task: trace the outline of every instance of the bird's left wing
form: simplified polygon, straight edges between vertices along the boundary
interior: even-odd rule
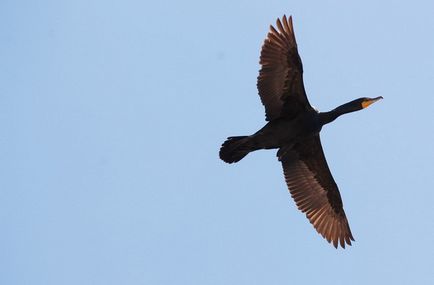
[[[326,239],[336,247],[340,244],[344,249],[346,244],[351,245],[351,240],[354,240],[344,211],[340,194],[337,186],[331,174],[323,152],[319,136],[320,135],[316,135],[287,149],[283,147],[279,150],[278,155],[283,167],[286,182],[292,197],[295,201],[298,208],[305,213],[307,217],[317,231]]]
[[[287,19],[284,15],[281,20],[277,18],[276,25],[277,29],[270,25],[270,31],[267,36],[262,47],[260,58],[261,67],[258,78],[257,85],[258,91],[266,112],[266,120],[270,121],[279,117],[294,117],[301,111],[306,111],[312,109],[308,101],[305,91],[303,81],[303,71],[302,62],[298,52],[292,21],[292,16]]]

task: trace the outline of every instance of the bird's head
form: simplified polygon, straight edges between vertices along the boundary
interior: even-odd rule
[[[383,98],[382,96],[378,96],[380,97],[370,98],[365,97],[358,99],[361,106],[361,109],[367,108],[367,107]]]

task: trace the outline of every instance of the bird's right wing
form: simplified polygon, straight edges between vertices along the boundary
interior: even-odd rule
[[[295,201],[298,208],[305,213],[307,217],[314,227],[328,242],[332,242],[336,248],[339,242],[344,249],[346,244],[351,245],[351,240],[354,240],[344,211],[340,194],[337,186],[331,174],[323,152],[319,136],[320,135],[316,135],[286,150],[284,146],[279,150],[278,155],[283,167],[286,182],[292,197]]]
[[[303,71],[302,62],[298,53],[297,46],[292,21],[292,16],[287,19],[284,15],[281,22],[278,18],[276,23],[277,29],[270,25],[270,31],[267,36],[262,47],[260,59],[261,68],[259,74],[257,84],[258,91],[266,112],[266,120],[270,121],[279,117],[294,117],[298,112],[313,109],[309,103],[305,92],[302,75]]]

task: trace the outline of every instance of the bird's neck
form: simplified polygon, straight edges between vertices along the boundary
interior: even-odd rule
[[[320,122],[323,125],[327,124],[333,121],[341,115],[361,110],[361,106],[355,105],[353,101],[348,103],[347,103],[340,106],[328,112],[322,112],[319,114]]]

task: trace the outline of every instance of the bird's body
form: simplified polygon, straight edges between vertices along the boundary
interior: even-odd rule
[[[229,137],[223,144],[220,150],[220,158],[228,163],[238,162],[250,152],[261,149],[278,149],[277,155],[282,164],[287,185],[291,194],[300,210],[305,213],[318,232],[336,247],[339,243],[343,248],[346,244],[350,245],[353,239],[343,207],[340,193],[327,165],[321,145],[319,134],[324,125],[333,121],[339,116],[365,108],[383,97],[371,98],[360,98],[340,106],[329,112],[319,112],[309,104],[304,88],[302,76],[302,64],[298,52],[291,17],[287,19],[285,15],[281,20],[277,20],[277,31],[272,25],[262,48],[260,62],[262,66],[258,79],[258,89],[261,100],[265,107],[267,124],[257,132],[249,136],[243,136]]]
[[[322,127],[319,122],[319,113],[312,109],[311,111],[300,114],[293,118],[282,117],[269,122],[260,130],[256,133],[260,136],[267,137],[271,144],[265,149],[275,148],[279,148],[285,145],[293,144],[317,133],[321,130]]]
[[[288,118],[284,117],[275,119],[269,122],[257,132],[250,136],[250,141],[259,149],[275,149],[287,145],[293,144],[306,138],[320,131],[321,127],[318,122],[319,118],[319,114],[315,111],[310,111],[312,112],[303,113],[293,118]]]

